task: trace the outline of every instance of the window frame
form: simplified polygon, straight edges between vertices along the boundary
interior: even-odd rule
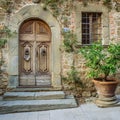
[[[82,12],[98,12],[102,13],[101,18],[101,25],[102,23],[101,27],[102,31],[101,32],[102,35],[101,36],[102,41],[101,39],[103,45],[109,45],[110,39],[110,35],[109,20],[109,9],[105,6],[103,4],[99,4],[99,5],[95,3],[89,3],[89,4],[88,6],[84,6],[84,5],[80,3],[76,5],[75,13],[76,15],[76,22],[75,20],[76,24],[76,32],[75,30],[78,40],[78,45],[82,45],[82,23],[81,25],[82,17]]]
[[[102,38],[98,39],[99,35],[101,38],[102,34],[102,26],[101,19],[102,13],[100,12],[82,12],[82,20],[81,25],[82,23],[81,28],[82,30],[81,29],[82,33],[82,39],[81,43],[86,45],[87,44],[91,44],[96,41],[101,40],[101,39]],[[97,31],[96,33],[95,32],[94,30],[93,32],[93,27],[95,27]],[[97,33],[99,30],[101,32]],[[93,38],[96,36],[96,39]],[[99,18],[101,20],[98,21]],[[83,31],[84,29],[85,31],[84,33]],[[95,24],[96,21],[98,22],[96,23]],[[83,27],[84,25],[85,27],[86,28]],[[97,26],[92,26],[95,25]],[[84,35],[84,40],[83,38]],[[95,19],[95,22],[94,21]]]

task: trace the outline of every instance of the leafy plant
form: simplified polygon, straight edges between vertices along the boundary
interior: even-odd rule
[[[77,85],[79,85],[82,89],[84,86],[78,74],[78,71],[74,68],[76,67],[72,66],[70,71],[67,73],[67,77],[64,77],[63,79],[68,81],[74,83],[75,87],[75,89],[77,89]]]
[[[65,14],[69,14],[73,7],[73,1],[75,0],[42,0],[40,1],[44,4],[43,9],[46,10],[47,10],[48,6],[52,11],[54,16],[56,17],[60,16],[64,14],[65,16]]]
[[[76,46],[78,42],[77,41],[77,36],[75,34],[70,31],[63,31],[62,34],[64,38],[63,43],[64,48],[66,52],[75,52],[75,46]]]
[[[40,1],[44,3],[44,8],[43,6],[44,10],[47,10],[47,6],[48,6],[52,9],[53,13],[53,14],[56,18],[59,14],[60,16],[60,8],[57,6],[63,4],[64,0],[42,0]]]
[[[111,1],[112,0],[103,0],[104,4],[109,4]]]
[[[5,45],[7,41],[7,40],[11,35],[12,34],[10,29],[6,26],[4,26],[4,25],[0,27],[0,51],[1,55],[0,62],[0,75],[2,72],[1,68],[4,63],[3,57],[2,53],[3,55],[2,50],[2,49]]]
[[[77,85],[78,85],[82,88],[83,88],[83,84],[81,80],[78,72],[75,67],[75,61],[76,57],[75,57],[77,52],[75,46],[76,48],[76,46],[78,42],[77,43],[77,38],[76,34],[75,34],[67,28],[65,28],[63,32],[62,33],[62,34],[64,38],[63,42],[64,50],[69,53],[72,53],[73,54],[73,58],[72,62],[73,60],[71,70],[67,73],[67,77],[66,77],[63,79],[71,82],[74,83],[75,87],[76,91],[77,89]]]
[[[8,27],[3,25],[0,29],[0,50],[3,46],[4,48],[4,46],[7,41],[7,40],[11,35],[11,31]]]
[[[114,76],[119,68],[120,68],[120,44],[110,44],[106,49],[102,44],[98,43],[95,43],[89,46],[86,46],[80,49],[80,53],[82,53],[82,54],[86,60],[86,66],[90,69],[88,75],[89,77],[93,77],[94,78],[98,77],[102,78],[103,81],[107,81],[110,76]]]
[[[1,0],[0,7],[6,11],[4,12],[10,13],[11,13],[11,12],[13,8],[13,1],[11,0]]]

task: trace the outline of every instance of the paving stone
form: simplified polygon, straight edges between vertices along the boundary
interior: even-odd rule
[[[55,111],[51,112],[50,116],[50,120],[75,120],[75,115],[74,117],[73,112],[69,112],[69,110],[67,111],[68,110],[64,110],[62,111]],[[57,119],[56,117],[57,115]]]

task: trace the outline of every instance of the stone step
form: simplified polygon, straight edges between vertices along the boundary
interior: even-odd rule
[[[0,113],[3,114],[8,113],[23,112],[35,111],[48,110],[59,109],[63,109],[77,107],[77,104],[74,98],[73,97],[71,98],[65,99],[61,99],[45,100],[24,100],[8,101],[0,101]]]
[[[65,97],[65,95],[63,91],[47,91],[43,92],[6,92],[3,96],[3,100],[45,100],[50,99],[48,100],[55,99],[64,99]]]
[[[26,85],[26,88],[21,86],[21,87],[16,88],[8,90],[12,92],[34,92],[47,91],[60,91],[62,89],[60,88],[55,88],[48,86],[32,87],[34,86],[30,87],[31,86],[27,87]]]

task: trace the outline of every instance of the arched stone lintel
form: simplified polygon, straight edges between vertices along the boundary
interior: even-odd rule
[[[11,28],[15,30],[15,29],[19,29],[18,28],[23,21],[31,18],[38,18],[46,22],[50,27],[54,27],[59,28],[58,31],[60,30],[60,27],[58,22],[56,18],[54,17],[53,16],[51,12],[47,10],[43,10],[42,6],[39,4],[35,5],[37,4],[32,4],[34,5],[29,5],[24,7],[20,10],[13,16],[12,16],[9,24]]]

